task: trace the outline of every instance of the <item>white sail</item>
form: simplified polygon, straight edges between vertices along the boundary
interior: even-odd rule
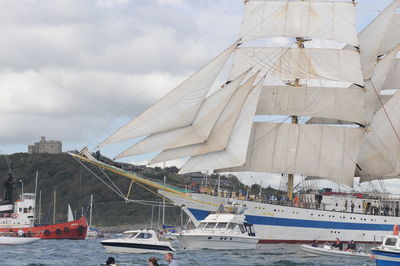
[[[383,89],[386,90],[400,89],[400,59],[396,58],[388,73],[387,74],[387,75]]]
[[[238,45],[235,43],[204,67],[194,74],[165,96],[119,130],[102,142],[99,146],[102,146],[137,137],[161,132],[177,128],[188,126],[193,122],[194,118],[197,114],[199,109],[209,90],[223,66],[226,62],[228,58]]]
[[[243,41],[253,40],[264,37],[310,37],[322,39],[328,39],[357,46],[357,35],[354,11],[354,5],[350,2],[302,1],[262,1],[246,1],[243,19],[240,32],[240,36]]]
[[[235,77],[239,74],[252,67],[252,72],[254,73],[261,70],[260,75],[268,74],[269,77],[284,80],[292,80],[297,78],[304,79],[311,79],[337,81],[341,81],[363,85],[363,79],[361,69],[359,52],[351,50],[325,49],[309,49],[265,47],[246,47],[236,49],[233,65],[230,77]]]
[[[261,79],[256,87],[249,94],[241,110],[240,115],[236,122],[233,130],[225,149],[218,151],[192,157],[186,162],[179,172],[181,174],[192,172],[223,168],[241,165],[245,163],[248,144],[251,132],[252,124],[252,120],[254,116],[262,85],[265,79]]]
[[[384,87],[385,82],[389,71],[392,66],[396,56],[400,49],[400,46],[398,46],[394,49],[375,65],[372,77],[368,80],[365,81],[365,87],[367,91],[365,98],[365,103],[366,107],[365,109],[366,117],[366,121],[370,122],[372,118],[375,113],[381,106],[381,102],[379,98],[381,91]]]
[[[392,4],[379,14],[379,16],[359,33],[359,46],[361,54],[361,62],[364,78],[368,80],[371,76],[378,57],[390,51],[400,43],[400,28],[398,25],[399,16],[396,12],[399,6],[399,0],[395,0]]]
[[[248,149],[246,162],[243,166],[224,169],[231,172],[246,171],[274,173],[299,174],[309,176],[316,176],[331,180],[352,187],[355,168],[355,162],[360,149],[364,130],[358,128],[338,127],[311,125],[285,124],[265,123],[255,123]]]
[[[400,118],[400,92],[397,92],[394,96],[389,99],[376,113],[373,118],[370,127],[367,132],[357,163],[361,169],[357,171],[356,176],[364,176],[378,179],[382,176],[396,176],[400,175]]]
[[[116,156],[116,158],[120,158],[129,156],[157,151],[195,144],[204,142],[208,137],[211,131],[221,114],[233,95],[238,89],[245,76],[247,75],[248,70],[241,75],[210,96],[206,98],[199,110],[197,115],[191,125],[151,135]]]
[[[321,117],[326,118],[337,119],[355,122],[365,124],[364,101],[365,93],[363,89],[357,86],[346,88],[312,87],[274,86],[267,86],[262,90],[256,114],[259,115],[277,115]]]
[[[257,74],[255,74],[241,86],[232,97],[230,101],[216,122],[207,140],[203,143],[172,149],[172,147],[162,152],[151,161],[152,164],[155,163],[174,159],[203,154],[225,149],[227,145],[241,110],[250,92],[254,86],[254,82],[257,78]],[[263,85],[259,80],[258,85],[259,86]]]
[[[74,221],[75,220],[73,214],[70,204],[68,204],[68,222]]]

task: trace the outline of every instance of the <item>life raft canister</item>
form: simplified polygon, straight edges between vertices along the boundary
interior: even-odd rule
[[[11,216],[11,218],[15,219],[18,218],[18,214],[17,213],[13,213]]]

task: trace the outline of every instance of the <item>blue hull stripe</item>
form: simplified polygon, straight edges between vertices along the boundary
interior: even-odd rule
[[[356,230],[381,231],[392,231],[393,225],[391,224],[371,224],[357,223],[341,222],[321,221],[298,219],[281,218],[273,217],[246,215],[247,222],[256,225],[284,226],[293,227],[317,228],[328,229]],[[197,209],[193,209],[189,208],[192,214],[199,220],[202,220],[210,213],[207,211]]]
[[[372,254],[375,255],[379,255],[387,257],[400,258],[400,252],[396,252],[384,251],[376,250],[372,250]]]

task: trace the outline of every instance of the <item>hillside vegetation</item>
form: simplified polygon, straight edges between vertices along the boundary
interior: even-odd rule
[[[153,201],[156,206],[146,205],[133,202],[126,202],[79,163],[71,156],[67,154],[38,154],[16,153],[16,154],[0,156],[0,174],[1,182],[6,181],[8,170],[8,161],[13,161],[14,177],[18,180],[22,180],[24,192],[34,193],[36,171],[38,171],[38,197],[41,190],[41,223],[52,223],[53,216],[54,192],[56,190],[56,222],[64,222],[67,218],[67,205],[70,204],[72,209],[76,212],[78,217],[83,213],[87,218],[89,214],[89,207],[90,195],[94,196],[94,204],[93,225],[106,227],[113,226],[131,225],[135,224],[150,225],[153,211],[153,225],[162,224],[158,219],[162,216],[158,206],[162,201],[162,197],[157,196],[154,189],[147,190],[134,183],[131,190],[129,199]],[[145,176],[162,182],[164,176],[166,176],[168,184],[184,187],[191,187],[193,183],[191,176],[180,176],[176,167],[164,168],[151,168],[135,166],[124,164],[118,164],[124,168],[135,171]],[[181,218],[181,210],[177,207],[167,207],[165,218],[166,224],[180,224]],[[221,178],[225,183],[225,188],[236,191],[241,190],[246,191],[248,188],[238,181],[235,176]],[[130,184],[130,180],[112,173],[106,173],[110,178],[122,191],[126,195]],[[88,166],[91,170],[109,182],[97,167]],[[14,198],[21,193],[22,185],[16,185]],[[259,190],[257,184],[251,188],[256,194]],[[274,189],[269,188],[262,193],[272,193]],[[111,161],[106,158],[101,159]]]

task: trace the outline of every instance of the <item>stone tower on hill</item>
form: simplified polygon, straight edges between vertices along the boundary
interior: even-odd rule
[[[46,141],[45,136],[42,136],[40,141],[35,143],[32,145],[28,145],[28,153],[31,154],[46,153],[53,154],[57,154],[62,152],[62,142],[60,141],[51,140],[47,140]]]

